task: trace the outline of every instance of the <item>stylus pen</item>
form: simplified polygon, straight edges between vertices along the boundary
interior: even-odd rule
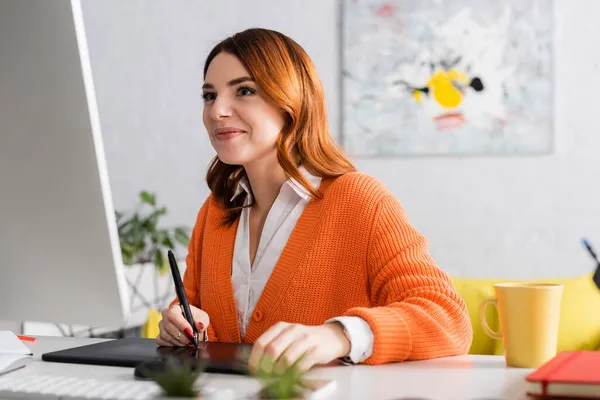
[[[598,288],[600,289],[600,260],[599,260],[597,255],[592,247],[590,243],[587,239],[583,239],[582,241],[587,250],[592,257],[596,263],[596,270],[593,276],[593,281],[597,287]]]
[[[188,301],[178,267],[174,255],[170,249],[168,252],[168,258],[172,274],[175,287],[179,302],[183,309],[184,316],[191,326],[193,331],[193,343],[196,348],[198,347],[198,332],[194,322],[190,307]]]

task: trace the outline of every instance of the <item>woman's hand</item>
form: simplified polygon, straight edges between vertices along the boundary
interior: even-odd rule
[[[270,367],[262,364],[265,356],[272,362],[268,365],[279,367],[292,365],[302,357],[297,366],[299,370],[305,371],[318,364],[326,364],[334,360],[348,355],[351,349],[351,344],[344,332],[342,324],[338,322],[327,323],[319,326],[310,326],[281,322],[274,325],[260,336],[254,344],[249,361],[250,370],[255,373],[260,368],[266,371]]]
[[[174,304],[169,307],[162,309],[162,319],[159,323],[159,328],[160,332],[156,339],[157,346],[186,346],[192,343],[193,337],[193,332],[192,328],[184,316],[179,304]],[[210,321],[208,314],[199,308],[190,305],[190,309],[199,335],[198,339],[201,340],[204,336],[204,331],[208,328]]]

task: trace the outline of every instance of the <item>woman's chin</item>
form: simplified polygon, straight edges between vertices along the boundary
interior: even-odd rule
[[[217,154],[217,156],[222,163],[229,165],[241,165],[243,164],[243,160],[237,155],[231,154]]]

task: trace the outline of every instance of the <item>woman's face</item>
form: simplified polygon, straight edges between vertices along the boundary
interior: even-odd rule
[[[267,100],[261,88],[254,82],[241,62],[233,55],[222,51],[212,60],[207,71],[203,88],[204,107],[203,116],[203,121],[209,135],[211,143],[221,161],[227,164],[246,166],[257,160],[276,152],[276,140],[284,125],[283,112]]]

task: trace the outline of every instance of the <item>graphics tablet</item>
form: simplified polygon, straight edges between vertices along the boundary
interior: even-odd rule
[[[134,338],[124,338],[42,354],[42,361],[112,366],[129,367],[136,367],[143,363],[156,371],[161,369],[161,362],[169,358],[174,358],[178,360],[191,360],[194,366],[200,360],[206,372],[237,374],[247,374],[247,364],[252,348],[252,344],[216,342],[201,342],[198,350],[191,347],[158,347],[154,339]]]

